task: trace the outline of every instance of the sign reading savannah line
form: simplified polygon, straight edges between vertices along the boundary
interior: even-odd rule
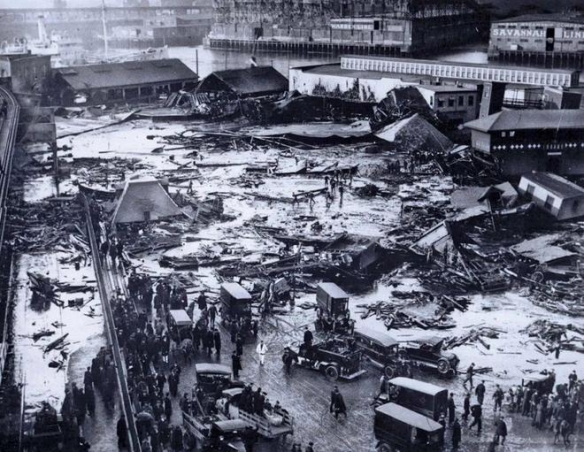
[[[492,34],[493,36],[506,37],[524,37],[545,38],[545,30],[525,29],[493,29]],[[584,39],[584,31],[562,30],[562,38],[567,39]]]

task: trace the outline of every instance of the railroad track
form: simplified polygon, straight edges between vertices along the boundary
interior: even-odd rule
[[[112,348],[112,354],[114,359],[117,377],[118,386],[121,402],[121,407],[124,414],[128,428],[128,443],[130,452],[141,452],[141,446],[135,422],[135,414],[129,393],[127,382],[127,372],[122,350],[120,348],[117,336],[115,323],[110,303],[111,297],[116,294],[116,289],[120,289],[124,291],[123,285],[108,271],[107,264],[103,264],[100,258],[99,246],[98,244],[87,198],[83,197],[86,216],[87,231],[93,257],[93,261],[105,322],[105,326],[108,338],[108,341]]]
[[[8,107],[7,115],[0,124],[0,248],[4,242],[4,235],[7,213],[6,201],[9,187],[12,165],[20,112],[20,107],[15,97],[9,90],[4,87],[0,86],[0,100],[6,100]]]

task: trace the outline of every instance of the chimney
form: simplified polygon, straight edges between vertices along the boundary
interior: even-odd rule
[[[39,41],[44,42],[48,41],[47,40],[47,35],[46,28],[43,16],[39,16],[37,24],[38,26]]]

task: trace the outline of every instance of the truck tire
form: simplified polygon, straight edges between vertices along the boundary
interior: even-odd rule
[[[337,380],[339,376],[339,372],[337,368],[331,365],[325,368],[325,374],[329,380],[333,381]]]
[[[438,372],[442,375],[447,375],[451,372],[449,371],[451,370],[450,365],[446,359],[440,359],[437,364],[437,368]]]
[[[386,377],[390,378],[390,379],[395,377],[396,375],[396,369],[393,367],[389,365],[386,365],[384,369],[384,373]]]
[[[396,450],[394,447],[386,443],[382,443],[377,447],[376,451],[379,452],[395,452]]]

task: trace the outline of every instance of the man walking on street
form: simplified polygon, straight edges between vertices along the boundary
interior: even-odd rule
[[[234,351],[232,355],[232,369],[233,375],[235,379],[239,379],[239,372],[242,368],[241,363],[241,359],[239,355],[238,355],[236,351]]]
[[[456,418],[452,426],[452,447],[453,451],[457,451],[461,441],[461,426],[458,420],[458,418]]]
[[[221,352],[222,345],[221,340],[221,336],[217,328],[214,328],[213,335],[214,346],[216,351],[216,355],[220,356]]]
[[[466,393],[463,403],[463,414],[462,418],[464,422],[468,422],[468,417],[470,413],[470,393]]]
[[[455,416],[455,403],[453,398],[455,394],[451,392],[448,401],[448,424],[450,425],[454,422]]]
[[[334,414],[335,418],[338,419],[338,414],[343,414],[347,417],[346,407],[343,396],[339,391],[337,386],[334,386],[334,388],[331,392],[331,401],[329,411]]]
[[[265,356],[267,352],[267,347],[262,340],[260,343],[256,348],[256,352],[257,352],[259,356],[260,365],[264,367],[265,360]]]
[[[470,389],[474,388],[473,387],[473,379],[475,363],[473,361],[467,370],[467,374],[466,378],[463,383],[463,386],[466,386],[466,382],[470,382]]]
[[[485,385],[484,386],[485,381],[483,379],[482,382],[478,384],[475,390],[475,393],[479,404],[482,405],[483,403],[486,390]]]
[[[493,395],[494,403],[494,412],[497,411],[497,407],[498,408],[500,412],[502,408],[502,403],[504,396],[503,390],[500,387],[497,383],[496,388],[496,389]]]
[[[504,445],[506,439],[507,433],[507,427],[503,417],[501,416],[498,422],[497,421],[495,436],[494,441],[498,446],[500,438],[502,438],[500,444]]]
[[[471,407],[471,413],[473,417],[473,421],[469,427],[469,431],[472,430],[473,425],[477,425],[478,433],[478,435],[480,435],[482,430],[482,407],[480,404],[476,404]]]

